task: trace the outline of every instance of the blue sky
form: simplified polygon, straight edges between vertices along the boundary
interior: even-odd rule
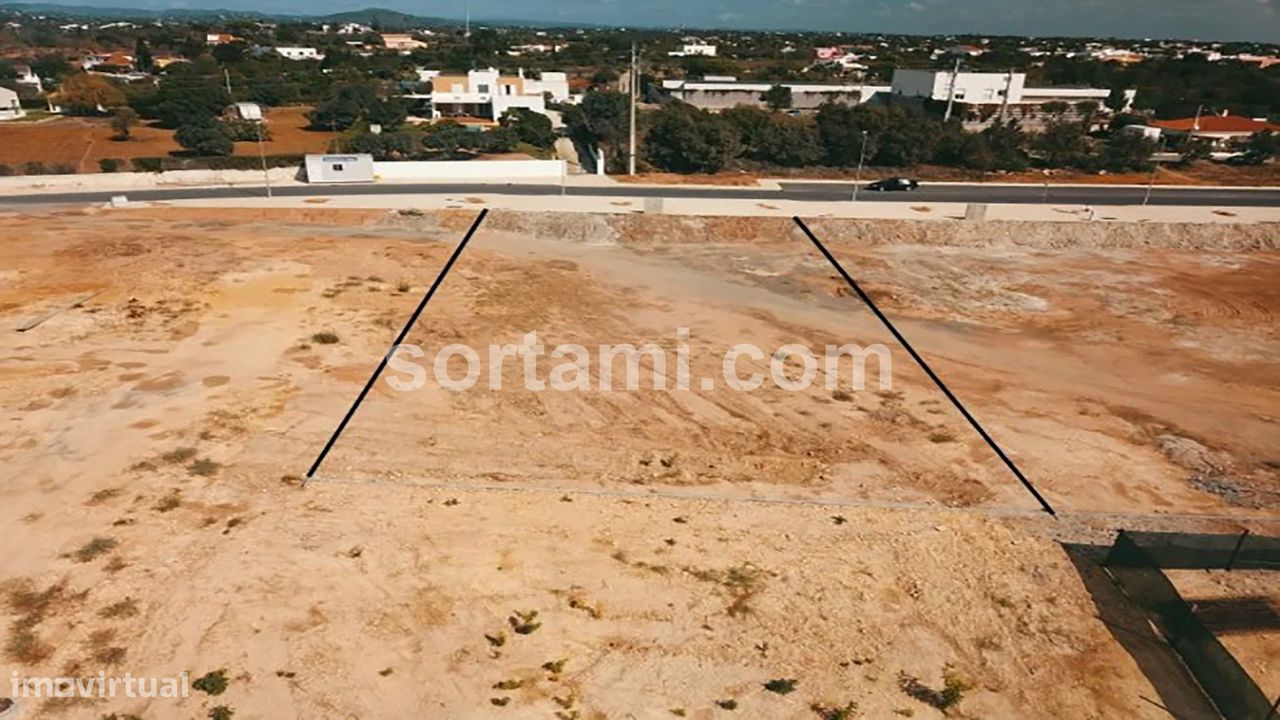
[[[53,0],[72,4],[155,8],[166,7],[220,7],[306,14],[325,13],[379,6],[427,16],[461,17],[468,4],[473,18],[497,18],[624,25],[831,30],[925,34],[974,33],[1021,35],[1068,35],[1251,40],[1280,43],[1280,0],[526,0],[516,3],[505,0],[422,0],[179,0]]]

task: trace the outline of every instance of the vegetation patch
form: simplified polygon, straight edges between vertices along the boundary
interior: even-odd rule
[[[208,673],[192,683],[192,687],[211,696],[217,696],[222,694],[227,689],[229,682],[227,678],[225,669],[220,669]]]

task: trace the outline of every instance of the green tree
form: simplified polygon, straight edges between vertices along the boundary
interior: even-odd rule
[[[308,113],[308,117],[313,127],[345,130],[361,119],[382,125],[386,129],[393,129],[401,125],[407,116],[407,108],[399,98],[380,98],[374,85],[366,82],[353,82],[337,86],[325,101]]]
[[[1088,141],[1079,124],[1062,120],[1055,120],[1048,123],[1043,130],[1033,141],[1033,148],[1041,154],[1046,165],[1052,168],[1084,167],[1090,155]]]
[[[563,117],[570,134],[578,142],[591,148],[600,147],[605,153],[607,162],[617,167],[624,158],[623,145],[627,139],[629,130],[628,97],[622,93],[607,91],[588,91],[579,105],[566,108]]]
[[[789,87],[775,84],[762,94],[760,98],[770,110],[777,112],[791,107],[793,102],[791,89]]]
[[[358,153],[368,153],[378,160],[402,160],[411,159],[417,156],[421,147],[418,136],[414,133],[401,131],[375,134],[366,132],[358,133],[348,139],[344,144],[344,149],[349,152]]]
[[[150,72],[154,63],[154,58],[146,41],[142,38],[138,38],[135,43],[134,53],[135,65],[139,71],[146,72]]]
[[[1041,105],[1041,111],[1058,120],[1069,111],[1070,107],[1066,102],[1058,101],[1051,101]]]
[[[237,41],[235,42],[220,44],[213,47],[211,51],[212,57],[219,63],[223,65],[235,65],[244,62],[248,56],[249,47],[247,43]]]
[[[1280,135],[1269,130],[1252,134],[1245,144],[1244,157],[1247,163],[1259,165],[1280,156]]]
[[[617,81],[619,77],[616,72],[609,68],[602,68],[593,73],[591,80],[591,86],[598,88],[605,88],[611,83]]]
[[[193,70],[165,75],[153,97],[141,97],[132,105],[141,115],[158,119],[164,127],[174,128],[202,124],[215,118],[224,110],[231,100],[222,83],[210,77],[201,76]]]
[[[232,140],[224,128],[216,121],[209,119],[201,122],[180,127],[175,134],[175,140],[184,148],[200,156],[222,156],[231,155],[234,148]]]
[[[1104,103],[1113,113],[1121,113],[1127,110],[1128,103],[1127,95],[1123,87],[1116,86],[1111,89]]]
[[[110,122],[112,128],[115,133],[114,139],[123,141],[131,139],[131,130],[138,120],[138,115],[132,108],[125,106],[113,108],[112,112]]]
[[[1103,165],[1107,170],[1114,172],[1137,171],[1147,171],[1153,167],[1152,157],[1157,148],[1156,142],[1136,132],[1120,132],[1112,136],[1105,146],[1102,159]]]
[[[1190,166],[1197,162],[1211,158],[1212,154],[1212,143],[1205,138],[1189,137],[1180,150],[1179,165],[1186,166]]]
[[[792,167],[802,167],[816,164],[821,158],[822,151],[816,126],[811,118],[777,115],[756,107],[740,105],[720,113],[721,117],[736,133],[742,157],[769,164]]]
[[[476,146],[480,151],[491,153],[507,153],[513,151],[519,139],[514,130],[508,127],[499,126],[483,132],[472,134],[479,136]]]
[[[1010,120],[1004,123],[994,123],[983,130],[981,134],[985,137],[987,145],[993,157],[993,169],[1012,171],[1019,171],[1028,168],[1027,146],[1028,139],[1015,120]]]
[[[815,118],[819,139],[826,163],[839,167],[851,167],[858,164],[863,150],[863,132],[868,132],[867,152],[869,157],[875,153],[875,140],[886,125],[886,117],[882,108],[874,108],[863,105],[851,107],[842,103],[827,102],[820,107]]]
[[[54,95],[54,101],[64,107],[68,112],[78,115],[86,115],[98,113],[108,108],[125,104],[125,93],[113,82],[101,76],[84,73],[68,76]]]
[[[444,120],[428,127],[423,138],[423,145],[430,150],[449,156],[457,155],[461,149],[470,147],[472,143],[471,137],[473,133],[460,124],[452,120]]]
[[[499,123],[505,128],[510,128],[514,133],[517,140],[541,148],[549,148],[555,143],[555,137],[550,118],[543,114],[524,108],[513,108],[504,113]]]
[[[688,173],[696,172],[713,173],[723,169],[737,153],[738,143],[732,127],[718,116],[678,101],[669,105],[658,112],[646,134],[643,147],[645,156],[655,167],[666,171]]]

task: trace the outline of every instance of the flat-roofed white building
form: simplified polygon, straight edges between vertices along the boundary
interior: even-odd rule
[[[1041,105],[1051,102],[1077,103],[1084,101],[1094,101],[1101,104],[1110,96],[1110,89],[1070,87],[1027,87],[1025,73],[1017,72],[990,73],[986,72],[954,72],[947,70],[926,70],[896,69],[893,74],[891,92],[894,96],[927,99],[944,102],[952,100],[956,103],[971,105]],[[1125,90],[1127,103],[1131,105],[1137,90]]]
[[[309,154],[305,156],[305,166],[308,183],[349,183],[374,181],[374,165],[372,155],[359,153],[349,154]]]
[[[273,48],[277,54],[287,59],[296,61],[307,60],[321,60],[324,56],[316,48],[312,47],[278,46]]]
[[[717,55],[717,46],[715,45],[700,43],[685,43],[678,50],[670,51],[668,55],[674,57],[699,56],[714,57]]]

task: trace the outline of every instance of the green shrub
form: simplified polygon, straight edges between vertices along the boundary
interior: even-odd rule
[[[117,547],[117,542],[113,539],[101,537],[95,537],[75,552],[73,556],[78,562],[85,563],[89,562]]]
[[[222,694],[227,689],[229,682],[226,677],[226,669],[220,669],[206,674],[192,683],[193,688],[212,696],[217,696]]]
[[[123,160],[115,158],[104,158],[99,161],[100,170],[105,173],[112,173],[119,172],[122,168],[124,164]]]
[[[132,161],[133,166],[139,171],[144,172],[151,172],[158,173],[163,172],[163,158],[149,157],[147,158],[134,158]]]

